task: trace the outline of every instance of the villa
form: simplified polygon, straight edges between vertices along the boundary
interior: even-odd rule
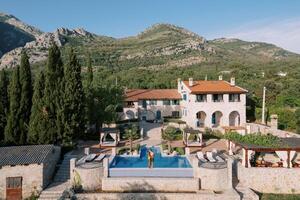
[[[237,128],[242,126],[244,127],[246,123],[246,96],[247,90],[240,87],[235,84],[235,78],[231,78],[230,82],[222,80],[222,76],[219,76],[219,80],[206,80],[196,81],[191,78],[187,81],[178,80],[178,85],[177,89],[140,89],[128,90],[124,93],[126,94],[124,110],[122,115],[123,119],[130,119],[137,118],[140,120],[155,120],[159,121],[166,117],[180,118],[181,120],[185,121],[188,126],[194,128],[215,128],[224,129],[227,127],[233,127]]]

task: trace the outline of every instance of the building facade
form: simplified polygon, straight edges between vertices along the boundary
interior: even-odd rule
[[[55,170],[56,164],[60,158],[60,148],[53,145],[34,145],[30,146],[23,146],[1,147],[0,150],[0,199],[15,200],[21,199],[25,199],[29,197],[34,194],[37,194],[50,183],[53,174]]]
[[[153,89],[147,90],[128,90],[125,92],[126,96],[124,104],[122,119],[130,119],[137,118],[141,120],[160,120],[165,117],[176,117],[186,122],[189,127],[198,128],[244,127],[246,122],[246,96],[247,90],[235,85],[235,79],[231,78],[230,82],[224,81],[220,75],[219,80],[213,81],[204,80],[200,81],[195,81],[191,78],[187,81],[178,80],[178,85],[177,89],[173,89],[157,90]]]

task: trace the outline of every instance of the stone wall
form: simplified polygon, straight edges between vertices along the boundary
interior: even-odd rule
[[[257,168],[253,167],[251,168],[247,168],[243,167],[239,162],[238,164],[238,178],[241,184],[246,187],[249,187],[259,192],[266,193],[300,193],[300,186],[299,182],[300,178],[300,168]]]
[[[196,170],[196,177],[200,179],[200,188],[203,189],[209,190],[220,191],[228,189],[228,172],[227,168],[221,169],[212,169],[200,167],[199,166]]]
[[[53,175],[55,171],[56,165],[60,158],[61,151],[61,147],[56,147],[58,146],[54,147],[54,151],[48,154],[43,165],[43,188],[45,188],[51,181],[53,177]]]
[[[43,164],[33,164],[29,165],[7,166],[2,167],[0,170],[0,199],[5,199],[6,197],[6,178],[9,177],[22,177],[22,194],[23,198],[27,198],[27,197],[31,196],[32,192],[37,192],[42,190],[43,186]]]
[[[148,191],[171,192],[194,192],[199,190],[199,179],[189,178],[136,178],[132,178],[128,177],[126,178],[120,177],[122,178],[103,178],[102,183],[102,190],[105,191],[126,192],[131,191],[145,191],[150,192]]]

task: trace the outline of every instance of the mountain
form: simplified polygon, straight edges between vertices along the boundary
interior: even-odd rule
[[[22,47],[23,46],[28,42],[34,41],[42,32],[32,26],[26,24],[22,22],[18,19],[12,15],[8,15],[3,13],[0,13],[0,31],[1,29],[0,36],[0,57],[4,54],[18,47]]]
[[[118,39],[110,37],[93,34],[81,28],[72,30],[65,28],[60,28],[52,33],[43,33],[34,28],[24,24],[14,17],[5,14],[3,23],[11,26],[15,26],[18,31],[28,35],[28,39],[27,43],[4,54],[0,61],[0,68],[8,67],[12,67],[19,63],[20,52],[24,48],[29,53],[31,63],[36,63],[45,60],[47,56],[47,49],[51,43],[53,41],[64,50],[69,47],[74,47],[82,60],[89,51],[96,66],[119,67],[134,67],[156,69],[174,67],[185,67],[197,65],[204,63],[215,63],[234,62],[238,61],[245,62],[268,62],[280,60],[300,59],[299,55],[288,51],[274,45],[260,42],[248,42],[237,39],[229,39],[223,38],[212,40],[207,40],[203,37],[183,28],[169,24],[156,24],[152,26],[135,36]]]

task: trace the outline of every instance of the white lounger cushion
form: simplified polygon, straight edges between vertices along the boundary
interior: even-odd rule
[[[202,162],[207,162],[207,161],[204,157],[203,153],[200,151],[201,152],[197,152],[197,158]]]
[[[94,160],[97,155],[95,154],[91,154],[86,157],[86,161],[89,162],[93,160],[93,158]]]
[[[103,160],[105,156],[105,154],[101,154],[93,161],[98,161],[99,162]]]
[[[213,157],[212,152],[206,152],[207,159],[211,162],[216,162],[216,161]]]
[[[224,162],[224,161],[220,156],[216,156],[217,163],[218,162]]]

